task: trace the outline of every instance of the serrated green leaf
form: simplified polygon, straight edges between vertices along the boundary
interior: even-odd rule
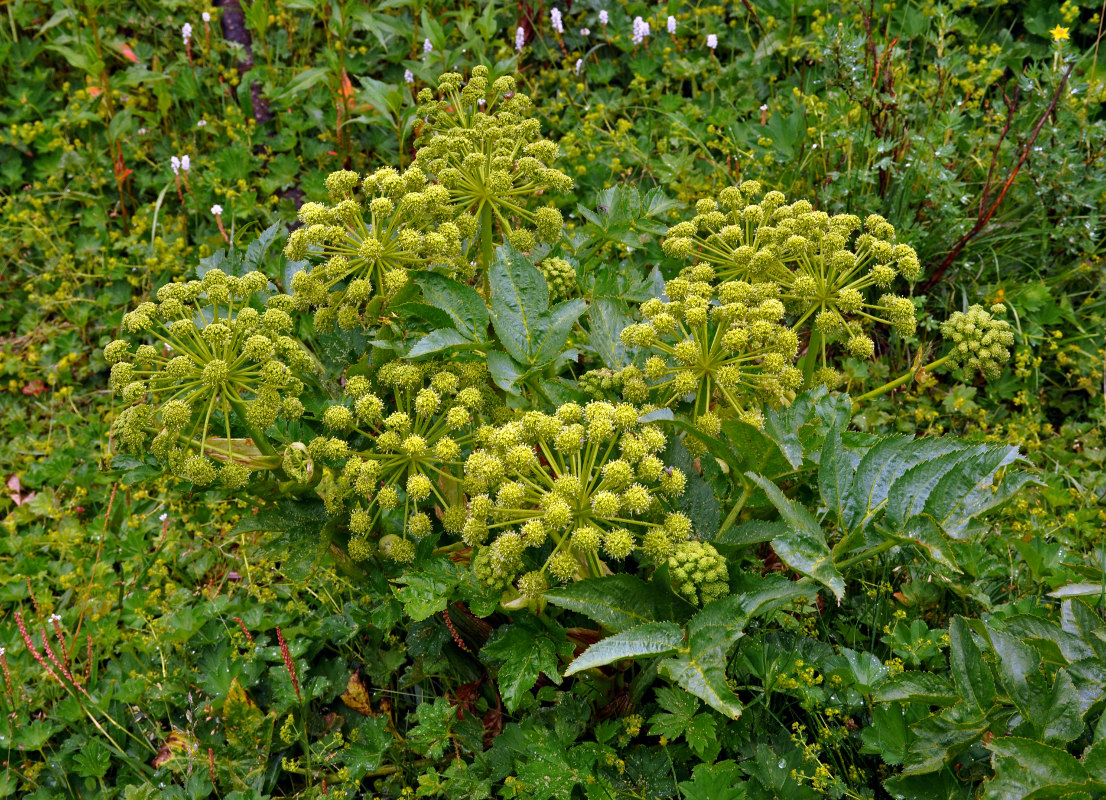
[[[539,348],[538,343],[548,328],[548,319],[545,314],[549,307],[548,287],[543,276],[528,259],[507,243],[498,249],[489,271],[492,294],[490,306],[492,326],[505,349],[518,363],[533,364],[532,356]]]
[[[453,349],[459,346],[468,346],[474,344],[471,340],[453,328],[442,328],[433,331],[418,341],[408,353],[408,358],[415,359]]]
[[[657,587],[631,575],[615,574],[576,581],[547,591],[544,596],[548,603],[583,614],[612,631],[620,632],[648,622],[672,620],[673,612],[669,594],[657,591]]]
[[[1066,751],[1034,740],[1012,736],[1006,737],[996,736],[984,745],[999,757],[1012,759],[1014,768],[1024,776],[1036,779],[1038,786],[1051,784],[1082,783],[1088,781],[1090,777],[1083,765]]]
[[[692,780],[680,783],[679,788],[683,796],[683,800],[745,800],[746,790],[742,780],[743,772],[733,761],[723,761],[711,764],[697,764],[692,771]]]
[[[729,687],[726,677],[726,663],[724,659],[715,657],[713,650],[693,656],[691,653],[682,653],[677,657],[664,659],[660,664],[660,671],[728,718],[737,719],[741,715],[743,707],[739,699]]]
[[[624,300],[603,297],[593,299],[588,309],[589,342],[606,368],[619,370],[629,365],[630,359],[620,338],[621,331],[634,321]]]
[[[954,617],[950,624],[950,667],[954,682],[961,696],[970,704],[981,711],[988,711],[994,703],[995,689],[993,676],[972,636],[970,629],[963,617]]]
[[[950,706],[959,701],[961,696],[948,680],[937,674],[925,672],[904,672],[886,679],[876,687],[873,698],[876,702],[891,702],[918,703],[930,705]]]
[[[820,526],[807,509],[785,497],[774,483],[752,473],[746,473],[748,477],[758,484],[780,513],[788,529],[786,534],[772,540],[773,549],[782,561],[797,572],[812,578],[826,586],[840,599],[844,597],[845,586],[844,581],[833,562],[832,555]]]
[[[985,453],[989,449],[984,445],[952,449],[914,465],[895,478],[888,491],[885,516],[892,524],[901,525],[907,520],[925,511],[926,502],[940,481],[960,463],[975,456]]]
[[[982,456],[962,463],[959,468],[946,475],[935,487],[926,505],[926,512],[931,514],[944,531],[954,538],[962,538],[967,534],[970,524],[975,518],[1005,502],[1028,483],[1036,481],[1030,474],[1018,471],[1007,474],[1000,484],[994,485],[994,479],[998,470],[1014,462],[1019,455],[1016,447],[995,449]]]
[[[840,427],[834,426],[827,435],[824,441],[821,453],[819,469],[819,488],[823,503],[836,518],[839,525],[843,527],[843,510],[850,493],[855,469],[844,450]]]
[[[486,359],[489,373],[493,381],[502,389],[511,394],[519,394],[518,381],[523,375],[523,371],[515,361],[508,354],[495,350],[487,352]]]
[[[536,322],[535,339],[531,345],[529,363],[534,366],[543,366],[551,362],[561,354],[574,325],[587,308],[587,302],[578,298],[560,303],[539,316]]]
[[[908,470],[920,463],[948,452],[963,449],[964,445],[955,440],[934,438],[915,441],[910,435],[893,435],[881,439],[866,452],[856,468],[849,500],[844,509],[843,520],[847,530],[855,530],[873,517],[885,505],[892,484]]]
[[[774,521],[752,520],[740,524],[729,529],[713,541],[713,544],[734,547],[746,546],[770,541],[786,532],[786,526],[783,522]]]
[[[483,299],[475,290],[441,274],[424,271],[413,271],[412,280],[420,287],[427,302],[448,314],[455,324],[458,330],[473,341],[485,341],[489,320],[488,309]]]
[[[395,591],[396,598],[404,604],[405,613],[415,621],[421,621],[445,609],[451,596],[463,577],[455,565],[447,559],[439,557],[417,570],[407,571],[395,581],[404,585]]]
[[[669,622],[652,622],[630,628],[606,638],[592,645],[575,660],[564,673],[566,677],[586,669],[602,666],[626,659],[664,655],[676,652],[684,644],[684,631],[676,624]]]
[[[561,684],[559,654],[572,652],[562,629],[548,627],[538,618],[531,614],[521,614],[507,627],[498,629],[481,651],[483,655],[503,662],[498,671],[498,687],[507,709],[513,713],[543,672],[555,684]]]
[[[980,740],[991,724],[990,719],[972,705],[962,702],[936,714],[932,715],[912,725],[911,730],[915,737],[909,746],[903,760],[903,773],[908,775],[934,772],[942,768],[971,744]]]

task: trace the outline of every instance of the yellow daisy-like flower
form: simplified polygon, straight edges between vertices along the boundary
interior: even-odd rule
[[[1049,31],[1052,36],[1053,41],[1058,43],[1070,39],[1069,30],[1071,29],[1058,25]]]

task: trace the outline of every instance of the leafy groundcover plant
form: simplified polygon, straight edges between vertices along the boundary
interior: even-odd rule
[[[281,767],[319,796],[597,798],[970,797],[983,781],[988,798],[1101,797],[1106,790],[1105,625],[1090,603],[1077,596],[1001,610],[982,621],[932,614],[903,628],[890,594],[931,609],[935,592],[970,600],[986,537],[997,535],[986,515],[1031,482],[1015,447],[900,435],[878,437],[849,430],[853,409],[937,369],[950,369],[966,381],[998,376],[1015,340],[1003,306],[972,305],[939,324],[944,343],[921,346],[910,370],[855,399],[838,393],[841,359],[877,359],[891,340],[916,334],[918,307],[909,294],[923,271],[914,249],[878,214],[829,214],[750,179],[699,201],[670,227],[656,221],[675,207],[619,186],[569,226],[556,198],[573,187],[513,77],[476,66],[468,78],[450,72],[418,96],[416,155],[408,168],[330,174],[330,204],[307,203],[280,253],[274,226],[244,252],[231,249],[203,261],[195,279],[166,285],[124,317],[123,336],[104,349],[123,409],[114,422],[115,466],[139,474],[161,465],[192,491],[230,492],[257,507],[236,529],[277,535],[290,564],[331,559],[364,588],[363,603],[385,653],[346,681],[323,680],[328,665],[283,656],[295,692],[280,719]],[[638,230],[660,236],[669,262],[645,275],[605,255],[603,219],[614,198],[646,209]],[[228,695],[221,713],[247,741],[262,724],[246,697]]]

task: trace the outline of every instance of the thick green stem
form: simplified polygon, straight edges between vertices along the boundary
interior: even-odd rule
[[[823,337],[820,331],[815,327],[812,328],[807,350],[802,360],[802,368],[805,386],[810,388],[813,384],[813,379],[818,357],[821,351],[823,344]]]
[[[752,484],[742,476],[743,490],[734,507],[723,522],[719,530],[716,538],[720,537],[732,527],[752,492]]]
[[[897,378],[871,391],[852,399],[854,404],[873,399],[886,393],[913,380],[919,371],[932,371],[946,362],[951,358],[951,353],[929,364],[914,368]]]
[[[494,255],[495,248],[494,243],[493,210],[490,204],[485,202],[480,209],[481,264],[484,274],[484,288],[486,296],[490,296],[490,280],[489,271]]]
[[[842,572],[847,569],[871,558],[899,544],[899,542],[889,539],[857,555],[836,564],[838,571]]]

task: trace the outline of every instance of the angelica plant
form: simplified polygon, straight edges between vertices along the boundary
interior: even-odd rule
[[[287,295],[271,295],[262,310],[250,303],[268,285],[268,279],[258,271],[236,278],[213,268],[199,280],[165,285],[157,291],[158,302],[144,302],[123,317],[123,331],[149,340],[132,349],[128,340],[115,340],[105,347],[105,359],[112,364],[110,385],[127,405],[113,423],[113,436],[124,451],[138,453],[149,450],[177,476],[202,487],[218,479],[223,487],[235,489],[245,486],[255,468],[274,468],[280,460],[263,432],[279,418],[298,419],[305,410],[298,397],[304,390],[303,376],[314,371],[315,362],[291,334],[293,302]],[[249,441],[233,438],[233,418],[252,435]]]
[[[537,241],[553,242],[560,236],[563,224],[561,212],[553,206],[534,202],[547,191],[566,192],[574,185],[565,173],[551,166],[557,155],[557,144],[541,136],[540,121],[530,115],[531,99],[518,91],[513,77],[502,76],[489,84],[487,68],[475,67],[467,84],[458,73],[445,73],[439,80],[437,99],[429,88],[419,93],[419,117],[425,120],[417,142],[416,165],[448,190],[450,202],[459,213],[470,214],[479,219],[481,267],[489,266],[495,246],[495,231],[521,251],[529,251]]]
[[[657,426],[639,423],[640,409],[632,405],[594,402],[581,406],[572,402],[560,406],[553,415],[531,410],[509,424],[481,432],[480,446],[464,461],[465,490],[471,495],[467,514],[457,531],[468,546],[485,547],[475,563],[481,581],[499,589],[517,580],[516,590],[525,597],[537,597],[550,579],[561,582],[608,573],[604,561],[622,561],[638,550],[646,559],[659,563],[693,532],[691,522],[684,514],[671,510],[671,500],[683,493],[687,477],[677,468],[666,466],[660,456],[668,439]],[[529,548],[537,552],[531,569],[524,574],[524,555]]]
[[[808,201],[799,200],[787,205],[784,194],[772,190],[756,201],[763,189],[758,181],[746,181],[739,186],[725,188],[716,198],[699,200],[694,217],[670,228],[662,246],[673,257],[692,258],[713,268],[717,279],[775,283],[792,316],[795,330],[809,329],[804,369],[805,379],[833,385],[841,379],[832,366],[827,344],[839,341],[846,353],[858,358],[872,358],[876,350],[868,329],[877,324],[888,326],[901,336],[913,333],[916,327],[915,308],[909,299],[888,291],[899,276],[913,283],[921,275],[921,265],[912,246],[896,242],[895,228],[879,215],[868,215],[863,222],[851,214],[830,215],[816,211]]]
[[[401,173],[386,166],[361,179],[357,173],[346,171],[333,172],[326,180],[333,204],[305,203],[298,214],[304,226],[291,233],[284,253],[294,262],[309,258],[321,262],[311,269],[297,271],[291,280],[292,296],[300,309],[315,308],[314,323],[318,331],[332,330],[336,323],[345,329],[374,327],[388,301],[408,283],[408,271],[438,267],[464,275],[470,274],[461,241],[475,234],[475,220],[465,215],[456,216],[449,203],[449,194],[442,186],[429,183],[421,170],[414,166]]]

